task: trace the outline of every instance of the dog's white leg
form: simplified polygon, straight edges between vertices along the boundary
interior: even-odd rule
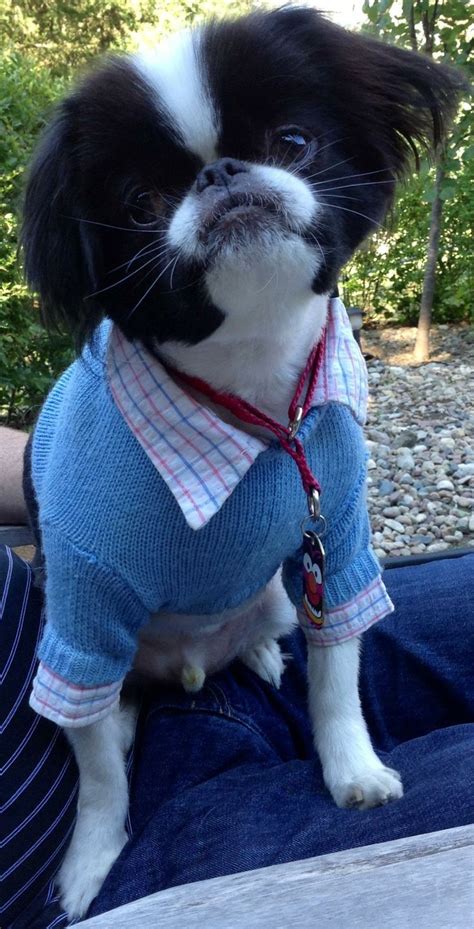
[[[72,839],[56,880],[61,896],[61,902],[70,918],[83,916],[99,891],[106,876],[127,841],[127,835],[124,827],[128,806],[128,789],[125,767],[125,756],[133,738],[135,717],[133,711],[128,705],[123,709],[116,709],[109,717],[82,728],[64,730],[76,756],[80,777],[77,819]]]
[[[271,684],[278,689],[281,683],[281,679],[285,666],[284,659],[278,642],[274,639],[267,639],[256,644],[248,649],[240,656],[243,663],[246,665],[265,681]]]
[[[280,687],[282,675],[285,669],[285,659],[290,656],[282,654],[278,639],[288,635],[293,630],[297,623],[296,611],[283,587],[280,570],[278,571],[267,585],[262,596],[256,605],[252,637],[241,650],[238,658],[265,681],[271,684],[278,689]]]
[[[365,809],[402,797],[403,791],[400,776],[395,770],[385,767],[374,752],[362,713],[358,689],[359,653],[359,638],[353,638],[342,644],[326,647],[308,646],[309,703],[315,743],[323,768],[324,781],[338,806]]]

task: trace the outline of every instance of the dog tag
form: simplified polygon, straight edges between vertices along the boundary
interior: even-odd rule
[[[303,533],[303,606],[308,619],[318,628],[322,627],[324,623],[323,600],[325,557],[325,552],[320,537],[313,531],[306,529]]]

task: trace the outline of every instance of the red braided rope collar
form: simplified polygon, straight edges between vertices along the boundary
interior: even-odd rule
[[[320,339],[313,348],[302,372],[288,410],[289,424],[284,426],[245,400],[231,393],[218,391],[202,379],[166,365],[167,370],[187,385],[200,392],[214,403],[223,407],[243,422],[266,428],[275,435],[284,451],[293,458],[299,470],[304,490],[308,497],[308,505],[312,516],[319,516],[319,498],[320,484],[310,470],[302,443],[296,436],[299,426],[311,406],[325,352],[326,338],[326,327]],[[302,395],[307,381],[306,393],[303,402]]]

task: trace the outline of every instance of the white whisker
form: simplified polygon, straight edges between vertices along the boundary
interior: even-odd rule
[[[374,175],[378,173],[390,173],[389,169],[381,169],[372,171],[356,173],[352,175],[341,176],[336,178],[332,178],[325,181],[316,182],[315,186],[320,186],[321,184],[332,183],[339,181],[344,181],[356,178],[367,176]],[[331,166],[336,167],[337,165]]]
[[[325,267],[327,267],[327,264],[324,252],[322,247],[315,233],[309,233],[309,237],[312,238],[319,249]]]
[[[127,274],[119,280],[97,291],[87,295],[84,299],[90,299],[104,292],[114,288],[118,286],[128,280],[141,271],[146,267],[153,262],[156,262],[158,255],[154,255],[146,261],[138,268]]]
[[[382,224],[373,218],[366,215],[358,211],[353,210],[346,207],[335,205],[331,203],[327,203],[324,205],[334,209],[339,209],[362,217],[373,223],[382,229]]]
[[[133,228],[127,227],[123,227],[105,223],[67,215],[63,214],[65,218],[82,223],[90,224],[119,231],[123,231],[131,233],[144,234],[152,235],[156,236],[156,229],[142,229],[134,227]]]
[[[347,158],[333,165],[331,165],[320,171],[305,178],[306,181],[312,180],[315,177],[319,176],[327,171],[332,170],[339,166],[347,163],[352,160],[352,158]],[[318,183],[327,183],[323,181]]]
[[[263,286],[255,292],[255,296],[261,293],[266,289],[276,276],[277,274],[277,267],[276,267],[274,272]]]
[[[380,180],[382,181],[366,182],[353,184],[341,185],[336,187],[319,189],[317,185],[314,185],[314,189],[316,190],[318,194],[322,194],[343,189],[356,188],[366,186],[370,186],[386,184],[394,184],[394,180]]]
[[[162,246],[158,240],[153,242],[149,242],[135,254],[132,258],[128,259],[119,265],[107,271],[107,276],[119,270],[124,267],[128,268],[140,257],[145,257],[150,254],[155,249],[159,248],[162,252],[166,251],[168,246]],[[164,236],[159,238],[164,238]]]
[[[177,264],[181,254],[182,249],[179,249],[173,266],[171,271],[170,280],[170,286],[171,292],[173,289],[173,276],[176,269]]]
[[[127,317],[128,320],[138,308],[166,271],[172,264],[174,260],[174,256],[170,261],[160,273],[156,279],[154,279],[152,283],[134,307],[130,312]]]

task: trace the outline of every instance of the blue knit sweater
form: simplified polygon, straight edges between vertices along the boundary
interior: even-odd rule
[[[276,442],[260,453],[224,505],[199,532],[188,527],[177,502],[122,418],[109,391],[105,365],[108,324],[102,326],[93,353],[89,348],[62,376],[46,400],[34,433],[32,475],[39,504],[41,532],[47,567],[46,592],[47,624],[38,655],[53,672],[73,684],[100,685],[121,680],[132,665],[139,628],[157,611],[210,614],[238,606],[261,589],[284,562],[284,581],[291,599],[299,605],[302,595],[300,563],[301,521],[308,514],[297,466]],[[310,466],[322,485],[322,510],[328,522],[325,603],[329,609],[347,602],[379,577],[380,567],[370,547],[370,533],[365,501],[365,450],[362,431],[348,408],[336,402],[310,411],[299,431]]]

